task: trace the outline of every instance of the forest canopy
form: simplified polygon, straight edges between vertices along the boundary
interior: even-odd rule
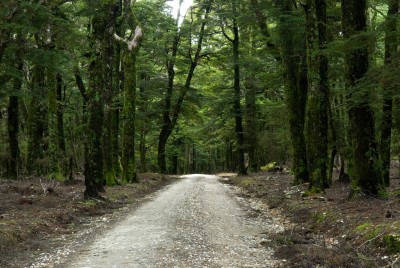
[[[44,176],[70,184],[78,172],[85,176],[86,198],[99,197],[105,185],[138,182],[140,173],[153,172],[168,174],[235,172],[241,175],[258,172],[275,161],[278,167],[292,172],[296,184],[309,183],[309,192],[323,192],[335,179],[352,182],[352,195],[385,195],[385,188],[390,185],[389,170],[391,161],[398,160],[400,119],[398,48],[398,0],[373,1],[359,0],[305,0],[301,1],[231,0],[216,1],[196,0],[189,9],[172,15],[169,1],[160,0],[3,0],[0,5],[0,177],[7,179],[18,179],[27,176]],[[340,169],[339,177],[332,177],[334,168]]]

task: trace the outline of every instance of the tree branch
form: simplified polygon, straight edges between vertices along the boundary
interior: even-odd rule
[[[114,34],[114,38],[119,42],[127,44],[127,47],[129,51],[131,51],[137,47],[141,38],[142,38],[143,34],[142,29],[138,26],[136,26],[133,38],[130,41],[119,36],[115,33]]]

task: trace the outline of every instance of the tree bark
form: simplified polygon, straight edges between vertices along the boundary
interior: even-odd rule
[[[60,160],[59,139],[57,121],[57,86],[56,76],[51,70],[47,70],[47,86],[48,108],[48,122],[47,120],[48,128],[48,148],[49,170],[49,175],[53,178],[62,180],[62,174],[60,165],[61,161]]]
[[[279,34],[281,41],[281,50],[284,78],[285,83],[286,103],[288,111],[290,134],[293,152],[293,159],[292,168],[295,177],[294,184],[300,184],[309,181],[309,175],[304,133],[305,123],[305,111],[308,87],[307,68],[305,53],[305,46],[303,36],[304,30],[294,26],[298,24],[293,9],[293,1],[289,0],[283,0],[280,7],[282,15],[279,22]]]
[[[239,50],[239,28],[237,24],[236,18],[234,18],[233,33],[234,31],[233,48],[234,72],[234,105],[235,127],[235,131],[238,144],[238,175],[247,175],[247,169],[245,165],[245,161],[244,138],[243,122],[241,103],[240,75]],[[236,13],[236,10],[233,11]],[[235,7],[235,3],[233,6]]]
[[[86,188],[84,194],[85,199],[96,198],[101,198],[99,192],[104,191],[103,182],[104,182],[103,163],[103,149],[102,144],[104,121],[104,105],[103,101],[104,93],[104,84],[105,56],[104,33],[106,30],[106,17],[107,11],[104,5],[101,5],[98,12],[93,16],[91,25],[92,29],[90,40],[92,50],[92,59],[89,66],[89,84],[87,93],[88,120],[86,133],[87,137],[86,146],[87,146],[86,153],[87,153],[84,172],[85,178],[85,184]]]
[[[141,123],[140,130],[139,146],[140,162],[140,171],[143,173],[147,171],[146,155],[147,151],[146,142],[146,138],[148,130],[148,122],[146,122],[146,111],[148,107],[146,93],[147,89],[148,91],[147,84],[150,79],[150,76],[145,74],[146,73],[142,73],[140,76],[141,80],[140,88],[139,105],[138,111],[142,114],[143,119]]]
[[[124,104],[122,112],[122,157],[121,161],[122,167],[122,180],[128,182],[138,182],[135,154],[135,135],[136,101],[136,88],[137,84],[136,71],[136,57],[140,46],[140,42],[142,38],[142,31],[132,14],[130,0],[124,0],[124,17],[128,27],[134,34],[131,41],[126,42],[127,46],[124,50],[123,57],[124,81]]]
[[[10,154],[10,163],[8,172],[8,176],[12,179],[17,179],[19,171],[19,157],[20,153],[18,136],[19,132],[19,99],[18,94],[21,90],[22,84],[22,77],[15,77],[13,83],[13,95],[9,96],[8,115],[8,131]],[[22,75],[23,68],[23,64],[21,56],[19,56],[17,51],[17,63],[17,69]]]
[[[245,102],[246,102],[246,133],[247,133],[246,137],[248,147],[249,159],[249,166],[252,172],[258,172],[260,167],[259,162],[257,155],[258,149],[257,126],[257,122],[256,115],[257,117],[256,100],[256,89],[252,77],[247,78]]]
[[[27,120],[28,128],[28,141],[27,170],[29,174],[43,175],[45,172],[43,164],[38,165],[38,160],[43,158],[42,141],[43,136],[45,127],[45,121],[44,117],[46,113],[45,96],[45,69],[41,66],[34,66],[33,69],[32,78],[31,93],[32,97],[29,105],[28,122]]]
[[[89,68],[89,86],[88,90],[89,100],[87,104],[88,109],[87,136],[87,153],[88,153],[85,165],[85,169],[84,173],[85,177],[85,184],[86,188],[84,194],[85,199],[96,198],[100,198],[99,192],[104,191],[103,184],[104,179],[103,168],[103,149],[101,144],[103,133],[104,108],[102,99],[103,85],[101,67],[102,62],[98,54],[97,58],[92,61]]]
[[[375,137],[375,132],[374,115],[371,107],[369,103],[370,95],[369,89],[359,88],[359,80],[363,78],[368,70],[369,66],[368,49],[366,40],[363,39],[362,35],[367,29],[366,20],[366,8],[367,10],[366,0],[342,0],[342,20],[343,34],[345,38],[355,38],[358,40],[352,40],[352,44],[356,41],[360,44],[358,47],[352,47],[347,50],[345,56],[347,98],[349,106],[349,120],[352,143],[353,162],[353,166],[351,174],[353,190],[352,194],[356,194],[359,192],[369,195],[377,195],[381,193],[383,184]]]
[[[328,108],[329,104],[328,87],[328,78],[327,74],[328,68],[328,62],[326,56],[323,55],[323,51],[326,47],[326,4],[324,0],[308,0],[305,7],[306,15],[306,29],[308,66],[307,67],[309,73],[307,111],[306,125],[307,157],[310,183],[309,190],[313,192],[323,192],[329,185],[327,179],[328,153]],[[316,50],[320,51],[317,56],[314,56]],[[318,74],[317,79],[313,74]]]
[[[115,26],[117,17],[117,12],[119,8],[118,4],[114,1],[105,6],[106,14],[106,30],[104,34],[104,43],[105,47],[104,49],[105,53],[104,57],[105,73],[105,80],[104,103],[106,108],[104,112],[104,131],[103,135],[104,167],[105,184],[108,186],[112,186],[116,184],[116,173],[114,169],[113,150],[114,152],[113,146],[116,144],[113,142],[114,130],[113,119],[114,113],[113,100],[115,92],[114,81],[115,72],[114,65],[115,58],[114,43],[114,39],[113,34],[115,30]]]
[[[397,91],[391,84],[383,82],[383,100],[382,123],[380,149],[383,179],[386,187],[390,185],[390,172],[391,150],[392,121],[393,107],[393,93]],[[386,20],[385,51],[385,65],[389,71],[396,63],[398,55],[397,56],[398,51],[397,24],[397,14],[399,11],[399,0],[389,0],[389,7]]]
[[[124,56],[124,69],[125,73],[124,88],[124,106],[122,112],[123,127],[122,130],[122,180],[129,182],[138,182],[136,171],[135,146],[135,117],[136,84],[136,53],[132,52]]]
[[[62,76],[59,72],[56,76],[57,84],[57,93],[56,91],[57,97],[57,119],[58,139],[58,143],[59,149],[63,152],[64,156],[66,152],[65,137],[64,128],[63,109],[61,104],[63,100],[62,98],[63,80]]]

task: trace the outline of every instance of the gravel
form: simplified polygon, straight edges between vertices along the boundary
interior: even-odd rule
[[[220,182],[218,176],[204,175],[187,175],[181,180],[156,193],[150,200],[134,210],[128,216],[117,223],[112,228],[101,234],[89,244],[83,246],[68,256],[68,260],[59,267],[83,268],[108,267],[207,267],[273,267],[280,261],[273,259],[273,249],[268,247],[268,235],[284,230],[278,219],[268,215],[268,209],[259,201],[238,197],[237,193],[238,189]],[[55,267],[50,263],[41,261],[47,267]],[[32,265],[32,267],[39,267],[42,265]]]

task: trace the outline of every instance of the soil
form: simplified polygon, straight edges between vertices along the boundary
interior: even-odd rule
[[[232,174],[220,174],[223,182],[240,187],[239,196],[265,204],[267,211],[254,210],[253,213],[267,213],[280,219],[286,230],[264,240],[263,246],[274,249],[276,258],[282,260],[282,267],[400,267],[400,179],[392,178],[387,198],[373,198],[369,197],[349,198],[350,186],[334,180],[332,187],[323,194],[305,195],[308,184],[292,186],[293,176],[287,173],[272,173],[264,172],[242,177],[232,176]],[[73,241],[81,241],[119,220],[133,208],[144,202],[147,195],[180,178],[151,173],[139,175],[141,183],[108,187],[103,195],[105,200],[83,201],[84,186],[82,178],[78,176],[74,185],[50,183],[44,178],[27,178],[15,181],[7,180],[0,180],[0,267],[37,267],[33,263],[40,258],[45,264],[49,253],[68,244],[74,246]],[[46,192],[43,188],[50,188]],[[39,267],[53,267],[44,265]]]
[[[350,184],[334,180],[333,185],[322,194],[307,194],[308,184],[293,186],[293,175],[278,173],[268,173],[264,172],[245,177],[226,177],[225,182],[240,186],[243,190],[243,195],[249,198],[257,199],[268,205],[269,212],[285,219],[285,231],[275,235],[264,245],[275,249],[275,257],[286,261],[281,267],[400,267],[400,180],[392,175],[391,185],[388,189],[388,198],[363,197],[355,198],[350,198]],[[397,171],[398,165],[394,165],[393,174]]]

